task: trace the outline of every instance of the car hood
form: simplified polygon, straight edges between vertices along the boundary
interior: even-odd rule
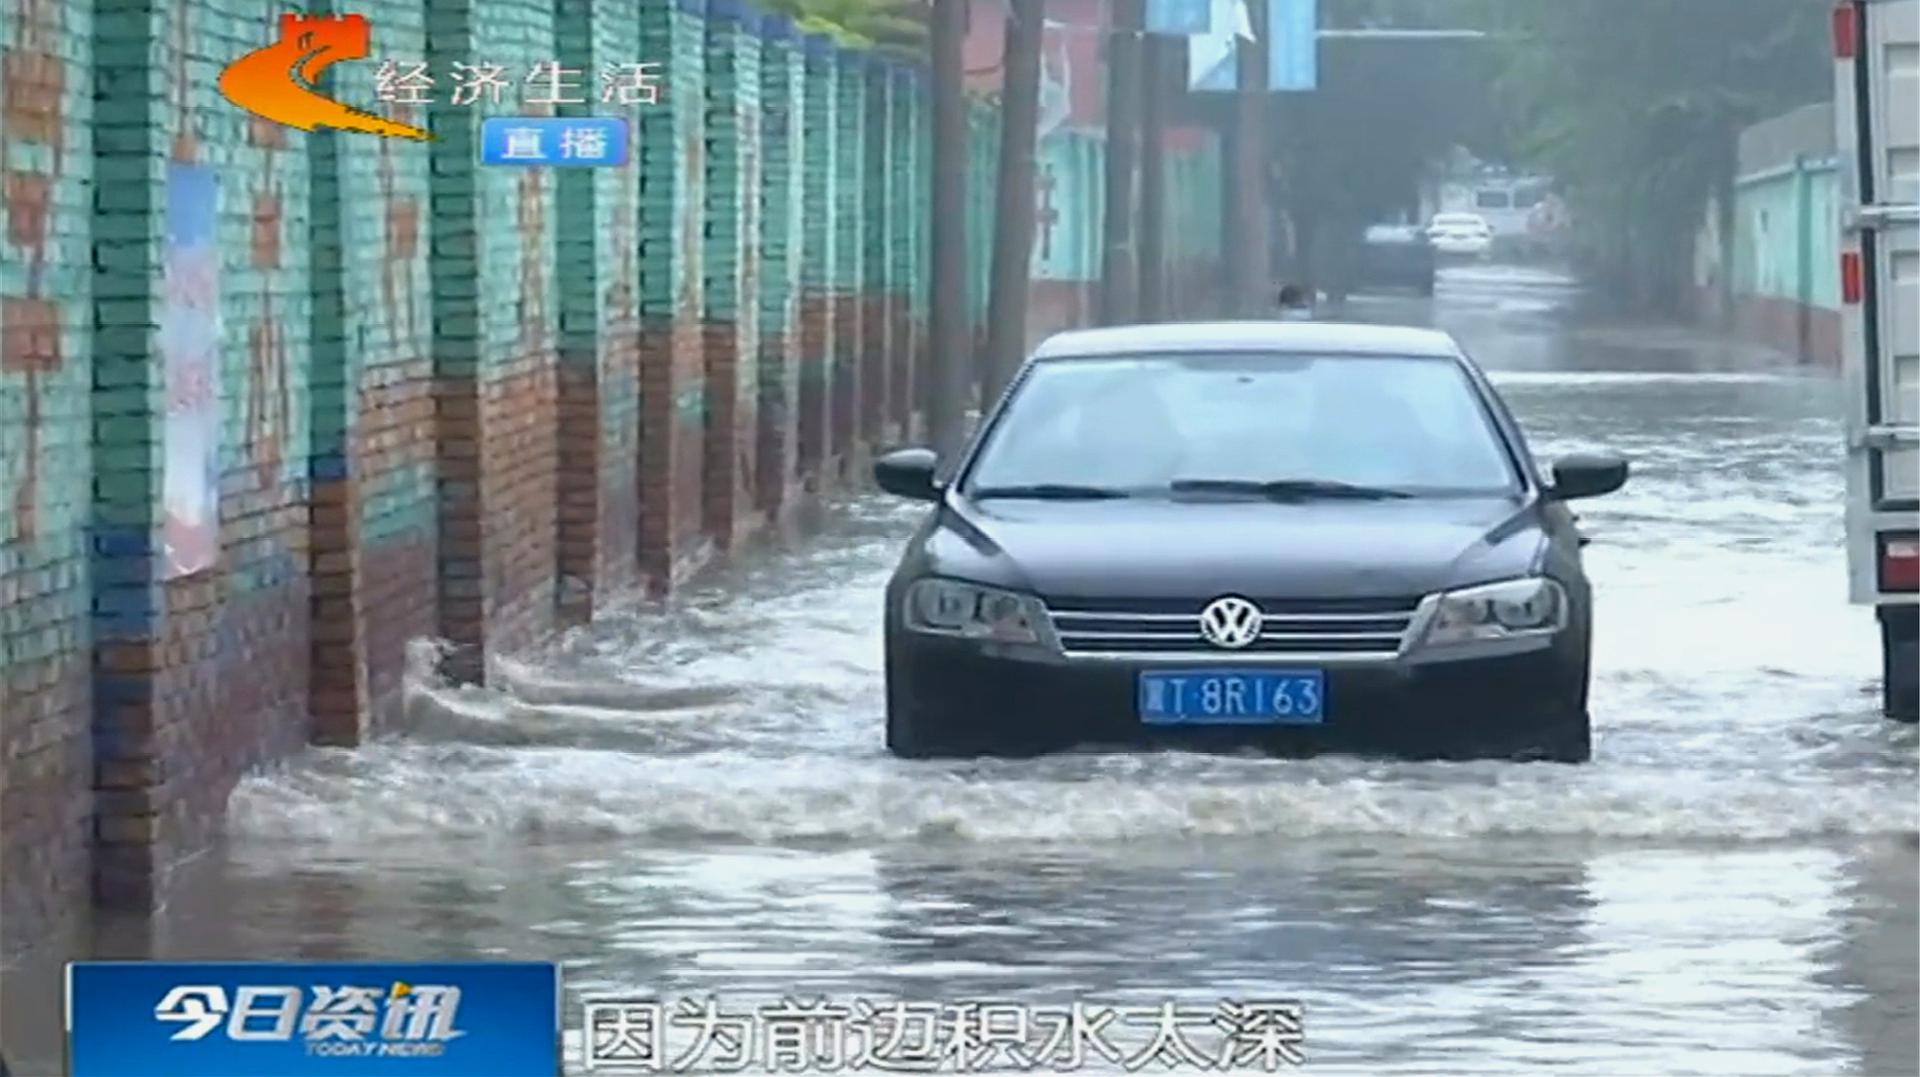
[[[1545,544],[1537,505],[1516,498],[1360,502],[1154,501],[1052,502],[997,500],[981,504],[950,500],[939,509],[923,547],[927,571],[1037,593],[1048,598],[1195,598],[1235,592],[1256,598],[1404,597],[1533,572]]]

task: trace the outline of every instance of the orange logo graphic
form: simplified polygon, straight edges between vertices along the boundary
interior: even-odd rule
[[[222,72],[218,88],[232,103],[263,118],[309,132],[322,126],[383,136],[427,140],[432,137],[428,131],[348,106],[313,90],[312,85],[319,74],[335,62],[365,58],[370,52],[370,26],[363,15],[303,16],[289,13],[281,16],[279,41],[239,57]]]

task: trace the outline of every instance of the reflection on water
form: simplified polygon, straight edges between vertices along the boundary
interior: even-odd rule
[[[98,952],[176,956],[549,957],[566,961],[573,993],[717,994],[746,1003],[786,994],[1123,1002],[1295,996],[1306,1002],[1310,1070],[1333,1072],[1915,1072],[1916,734],[1875,715],[1872,616],[1845,603],[1838,473],[1839,387],[1827,376],[1757,363],[1751,354],[1677,332],[1573,325],[1569,282],[1499,268],[1448,274],[1433,308],[1362,298],[1350,317],[1438,319],[1492,369],[1542,457],[1600,446],[1628,452],[1636,472],[1625,492],[1579,506],[1596,584],[1595,761],[1590,767],[1268,759],[1175,753],[1074,754],[1039,760],[903,763],[881,751],[878,602],[889,564],[918,509],[865,499],[840,507],[817,542],[729,568],[673,607],[612,614],[492,690],[434,688],[421,696],[414,733],[355,752],[317,751],[235,794],[230,845],[193,866],[169,916],[102,926]],[[57,981],[42,970],[10,972],[3,1034],[39,1059],[56,1059]]]

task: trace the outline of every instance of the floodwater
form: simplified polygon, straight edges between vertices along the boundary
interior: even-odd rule
[[[1305,1073],[1916,1073],[1917,735],[1876,714],[1877,633],[1870,613],[1845,601],[1838,380],[1682,330],[1613,326],[1581,316],[1576,286],[1539,270],[1489,267],[1449,271],[1435,300],[1358,298],[1348,316],[1449,327],[1494,374],[1542,456],[1605,447],[1630,456],[1635,474],[1624,492],[1581,505],[1596,593],[1595,761],[1586,767],[1084,753],[1030,761],[900,762],[883,753],[879,633],[881,587],[917,507],[861,498],[835,508],[820,535],[725,570],[672,608],[611,616],[515,674],[510,691],[426,687],[416,731],[354,752],[319,751],[235,793],[229,845],[193,867],[175,909],[152,925],[107,925],[99,950],[183,957],[552,958],[566,963],[571,1026],[582,995],[706,997],[747,1008],[782,996],[1121,1005],[1297,998],[1304,1006]],[[39,1059],[58,1049],[21,1011],[6,1032]]]

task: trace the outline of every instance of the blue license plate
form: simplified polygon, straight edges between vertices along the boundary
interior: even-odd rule
[[[1145,725],[1303,725],[1322,724],[1325,712],[1325,684],[1322,670],[1263,670],[1201,669],[1142,672],[1139,676],[1138,710]]]

